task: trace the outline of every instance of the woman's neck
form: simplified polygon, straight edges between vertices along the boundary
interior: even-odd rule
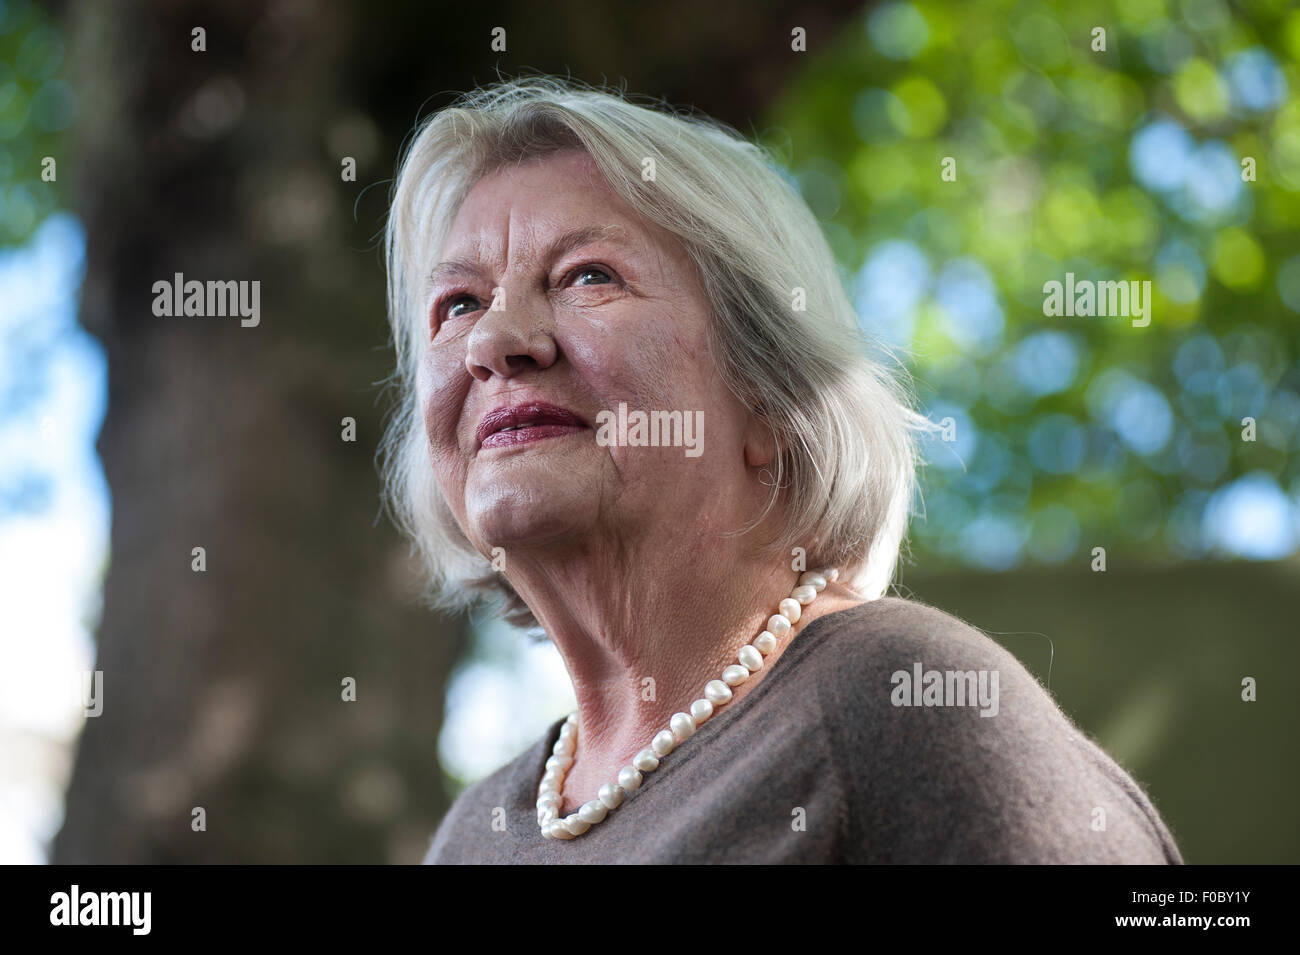
[[[579,733],[574,763],[566,774],[561,811],[566,814],[595,797],[601,784],[614,781],[622,768],[678,713],[703,696],[703,686],[736,660],[736,651],[754,639],[796,583],[799,574],[780,564],[746,555],[731,541],[713,542],[712,550],[660,548],[658,559],[628,560],[629,555],[610,552],[580,555],[558,562],[553,551],[544,565],[533,563],[526,555],[514,554],[508,577],[561,654],[572,680],[578,705]],[[732,704],[754,689],[789,644],[816,617],[863,602],[848,588],[830,585],[803,613],[791,632],[764,661],[764,667],[733,690]],[[710,570],[719,567],[730,568],[726,575]]]

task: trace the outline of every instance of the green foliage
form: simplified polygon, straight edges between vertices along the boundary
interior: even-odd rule
[[[1218,0],[1112,0],[1095,3],[935,2],[877,4],[821,51],[812,43],[807,66],[772,112],[766,143],[788,164],[843,267],[866,331],[908,354],[923,409],[935,420],[952,417],[956,441],[928,445],[923,517],[913,522],[913,552],[929,562],[992,566],[1089,560],[1093,547],[1120,548],[1125,562],[1226,554],[1277,558],[1300,545],[1300,371],[1295,330],[1300,308],[1300,12],[1284,0],[1228,5]],[[1151,323],[1141,328],[1127,318],[1045,315],[1045,283],[1076,279],[1151,281]],[[1256,441],[1243,440],[1243,420],[1256,419]],[[945,157],[955,160],[955,177],[943,175]]]
[[[21,244],[59,204],[59,168],[53,181],[42,180],[43,160],[48,156],[60,162],[62,134],[72,123],[78,106],[75,94],[61,75],[64,64],[65,46],[63,36],[44,11],[27,0],[0,0],[0,248]]]

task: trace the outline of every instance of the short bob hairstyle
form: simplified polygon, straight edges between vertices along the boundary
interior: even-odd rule
[[[480,594],[503,596],[505,617],[518,626],[537,626],[524,602],[465,537],[439,491],[431,466],[415,378],[423,346],[429,274],[460,204],[477,180],[500,168],[567,149],[586,150],[613,190],[641,215],[675,235],[690,255],[712,308],[711,359],[726,386],[772,429],[776,450],[766,507],[736,534],[751,533],[778,505],[784,509],[779,533],[759,544],[798,570],[799,547],[808,567],[837,566],[848,584],[870,600],[882,595],[891,582],[910,513],[916,478],[917,434],[933,427],[912,409],[907,377],[895,361],[893,373],[872,360],[826,240],[809,209],[768,154],[730,128],[700,117],[634,104],[617,92],[547,77],[528,77],[474,90],[418,125],[398,167],[385,234],[389,315],[398,365],[392,381],[400,395],[379,453],[386,502],[398,527],[410,536],[429,576],[429,603],[444,610],[466,607]]]

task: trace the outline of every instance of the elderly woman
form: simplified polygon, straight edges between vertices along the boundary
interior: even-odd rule
[[[513,622],[540,627],[562,654],[578,705],[515,760],[460,794],[435,835],[426,862],[1181,862],[1177,847],[1143,790],[1069,720],[1017,660],[980,632],[935,608],[887,596],[915,487],[915,434],[926,426],[893,374],[869,360],[830,252],[810,211],[758,148],[723,127],[557,81],[537,78],[476,91],[428,119],[400,164],[387,236],[390,299],[403,399],[384,445],[388,498],[426,563],[439,605],[457,607],[488,591],[500,595]]]

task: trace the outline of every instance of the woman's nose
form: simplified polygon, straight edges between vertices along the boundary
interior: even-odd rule
[[[466,369],[478,381],[487,381],[494,375],[508,379],[526,370],[547,368],[556,361],[557,350],[549,305],[545,300],[503,288],[494,289],[493,304],[477,321],[467,340]]]

